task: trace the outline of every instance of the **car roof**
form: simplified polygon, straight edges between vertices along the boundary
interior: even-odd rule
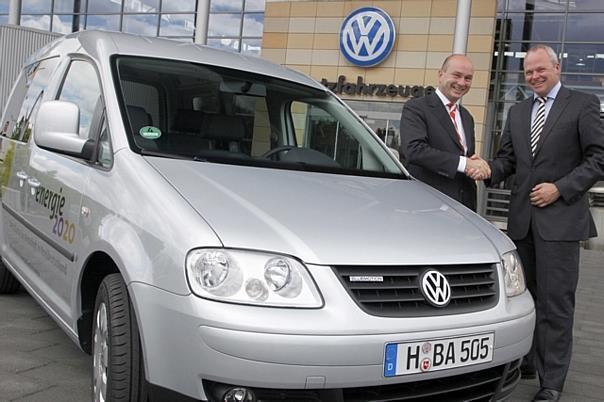
[[[260,58],[213,48],[207,46],[155,37],[115,32],[88,30],[67,35],[58,39],[41,49],[32,56],[28,62],[55,55],[60,55],[68,53],[83,53],[98,61],[105,60],[114,55],[123,55],[140,56],[194,62],[209,65],[234,69],[283,79],[305,85],[311,86],[321,90],[325,90],[324,86],[306,75]]]

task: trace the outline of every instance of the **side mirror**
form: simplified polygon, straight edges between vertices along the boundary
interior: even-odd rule
[[[91,160],[94,152],[95,144],[94,140],[81,138],[78,133],[79,129],[79,107],[75,104],[70,102],[54,100],[45,102],[40,105],[35,122],[34,141],[41,148],[88,160]]]

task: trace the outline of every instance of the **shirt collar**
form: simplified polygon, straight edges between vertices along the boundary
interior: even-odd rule
[[[441,101],[444,105],[444,106],[448,108],[449,103],[451,103],[451,101],[441,92],[439,88],[437,88],[435,92],[438,96]],[[459,104],[459,99],[457,102],[453,102],[457,105]]]
[[[550,91],[547,95],[546,97],[548,100],[551,99],[555,100],[556,97],[561,87],[561,82],[559,81]],[[533,100],[535,101],[539,96],[540,95],[534,94]]]

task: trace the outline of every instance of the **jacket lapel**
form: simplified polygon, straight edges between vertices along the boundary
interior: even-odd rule
[[[550,134],[553,127],[562,114],[562,113],[568,104],[569,100],[571,94],[569,90],[564,87],[561,87],[548,114],[547,118],[539,139],[535,153],[535,157],[537,156],[549,134]]]
[[[475,144],[474,137],[475,139],[474,127],[473,123],[468,111],[464,107],[460,106],[459,111],[460,109],[462,124],[466,139],[466,144],[468,148],[467,152],[467,156],[472,156],[475,152]]]
[[[443,128],[449,135],[449,136],[458,149],[460,149],[463,153],[463,149],[458,142],[457,133],[454,126],[452,121],[447,111],[445,105],[441,101],[439,97],[434,93],[427,96],[427,102],[432,109],[434,114],[437,118],[440,124]]]
[[[525,119],[522,125],[523,131],[519,134],[521,137],[521,141],[525,142],[527,153],[529,160],[532,159],[531,150],[530,138],[531,128],[531,119],[532,109],[534,101],[532,96],[525,100],[518,105],[519,109],[520,109],[519,114]],[[512,133],[512,137],[515,137],[514,133]],[[510,115],[508,114],[507,118],[509,119]]]

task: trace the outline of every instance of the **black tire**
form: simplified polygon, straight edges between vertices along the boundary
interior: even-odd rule
[[[20,284],[18,281],[0,260],[0,294],[10,294],[15,293],[20,289]]]
[[[105,277],[101,284],[97,293],[93,318],[92,339],[93,366],[92,375],[92,401],[99,401],[104,388],[104,400],[115,402],[140,402],[147,401],[143,360],[139,334],[136,318],[122,277],[118,274],[112,274]]]

